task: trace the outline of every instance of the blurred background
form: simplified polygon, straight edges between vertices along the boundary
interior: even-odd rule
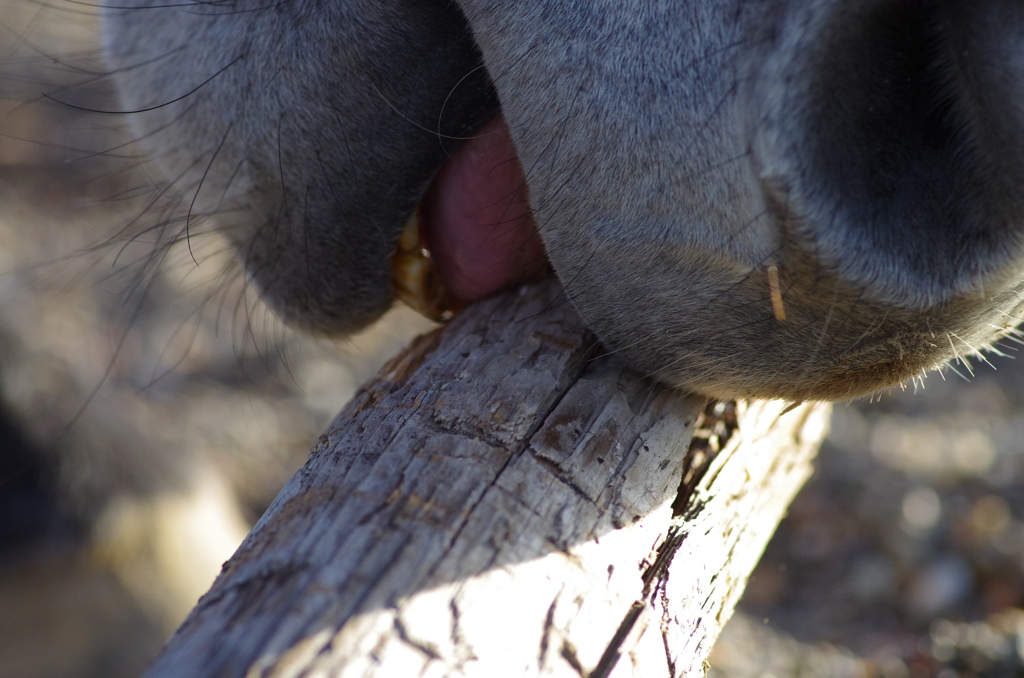
[[[197,222],[188,245],[158,249],[155,229],[176,211],[139,159],[119,116],[95,111],[117,110],[97,47],[95,7],[85,3],[0,0],[0,678],[119,678],[139,675],[285,481],[302,464],[320,432],[363,380],[430,323],[400,308],[362,336],[338,343],[316,342],[285,331],[252,297],[222,244]],[[815,476],[798,497],[752,578],[739,610],[714,650],[710,674],[716,678],[860,677],[900,678],[1024,676],[1024,365],[1009,355],[929,376],[923,388],[838,406]]]

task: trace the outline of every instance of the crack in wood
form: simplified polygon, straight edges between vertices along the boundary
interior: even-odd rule
[[[630,607],[598,662],[594,669],[590,673],[588,678],[608,678],[621,656],[621,647],[643,612],[646,606],[643,601],[635,601]]]
[[[659,628],[669,676],[673,678],[677,675],[677,666],[672,653],[672,646],[670,634],[672,627],[673,621],[669,612],[670,608],[670,603],[665,585],[665,581],[661,581],[658,587],[660,592],[661,604],[661,618]],[[702,622],[702,618],[697,618],[694,628],[690,634],[696,633],[700,627]]]
[[[426,641],[416,640],[410,637],[406,628],[399,615],[400,613],[397,609],[393,624],[395,631],[399,640],[425,655],[431,660],[438,660],[442,658],[441,654],[433,644]]]
[[[459,627],[460,621],[460,612],[455,595],[449,602],[449,609],[451,613],[450,638],[453,644],[457,647],[463,645],[463,640],[461,631]]]
[[[694,501],[694,494],[715,459],[738,429],[736,402],[711,401],[707,404],[695,425],[694,432],[684,463],[677,495],[672,505],[673,521],[664,541],[658,548],[655,560],[646,567],[641,576],[643,583],[641,599],[634,602],[627,611],[594,669],[590,672],[588,678],[608,678],[622,655],[622,646],[648,606],[648,599],[661,594],[662,611],[661,630],[669,676],[676,676],[676,665],[671,655],[669,639],[667,635],[671,620],[664,618],[668,613],[668,601],[664,590],[671,563],[686,537],[685,525],[696,516],[704,505],[704,501]],[[640,445],[644,443],[642,436],[638,436]]]
[[[561,655],[572,668],[583,678],[590,678],[580,662],[576,648],[568,639],[564,639],[561,649]]]
[[[538,669],[543,671],[550,643],[550,637],[554,624],[554,614],[561,592],[561,590],[552,600],[548,608],[543,624],[538,656]]]
[[[665,539],[658,548],[654,562],[645,570],[641,576],[644,586],[641,599],[646,600],[656,588],[663,579],[667,579],[667,572],[678,550],[686,538],[687,534],[683,522],[677,520],[670,526]]]
[[[668,572],[675,555],[685,540],[686,534],[681,521],[675,520],[662,544],[658,547],[655,559],[640,576],[644,584],[640,598],[631,605],[595,667],[587,678],[608,678],[622,654],[622,646],[644,611],[648,606],[648,598],[660,591],[664,592],[664,585],[668,577]]]
[[[738,422],[735,401],[722,401],[710,400],[695,425],[694,431],[683,467],[683,471],[676,497],[672,505],[674,518],[693,515],[692,497],[697,487],[701,482],[717,456],[721,452],[738,429]]]

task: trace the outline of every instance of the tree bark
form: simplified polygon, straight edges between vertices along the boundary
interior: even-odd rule
[[[826,428],[827,408],[802,405],[786,411],[785,403],[717,403],[668,389],[627,369],[590,334],[554,280],[475,304],[441,330],[420,337],[357,394],[322,436],[307,465],[290,480],[147,673],[148,677],[545,675],[550,676],[701,676],[706,657],[787,505],[811,472],[811,462]]]

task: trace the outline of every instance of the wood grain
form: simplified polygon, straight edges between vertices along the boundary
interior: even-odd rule
[[[785,403],[713,403],[668,389],[630,371],[604,350],[568,303],[557,283],[550,281],[473,305],[443,329],[419,338],[358,393],[322,436],[307,465],[292,478],[147,673],[148,677],[441,676],[699,676],[719,630],[729,617],[749,574],[792,497],[811,472],[811,462],[825,429],[826,408],[803,405],[784,413]]]

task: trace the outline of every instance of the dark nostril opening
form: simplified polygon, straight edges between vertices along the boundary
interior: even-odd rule
[[[984,84],[992,71],[991,60],[980,59],[978,17],[991,15],[991,7],[976,0],[869,0],[839,12],[805,59],[812,81],[800,115],[803,125],[801,191],[813,220],[830,226],[835,249],[860,269],[863,278],[890,278],[896,286],[918,285],[918,290],[904,298],[937,299],[959,287],[965,289],[1001,266],[1009,231],[1014,229],[1020,190],[1006,191],[1005,155],[1014,153],[1003,143],[992,143],[992,121],[1003,115],[1006,101],[998,102]]]
[[[846,64],[848,82],[861,92],[860,105],[849,111],[854,132],[868,145],[867,149],[874,172],[881,172],[879,189],[888,180],[900,179],[907,169],[907,162],[941,156],[945,165],[967,145],[966,125],[955,109],[958,94],[946,36],[933,3],[920,2],[889,2],[879,4],[865,17],[861,34],[863,43],[857,53],[863,62]]]
[[[970,125],[959,105],[967,94],[962,90],[950,52],[950,43],[935,2],[907,0],[899,2],[875,2],[852,25],[838,28],[849,33],[831,44],[830,54],[825,55],[819,72],[818,95],[821,104],[818,108],[819,148],[813,157],[827,165],[821,175],[842,183],[844,192],[853,189],[877,207],[900,208],[900,201],[943,200],[961,179],[971,152]],[[929,230],[942,226],[929,219]]]

